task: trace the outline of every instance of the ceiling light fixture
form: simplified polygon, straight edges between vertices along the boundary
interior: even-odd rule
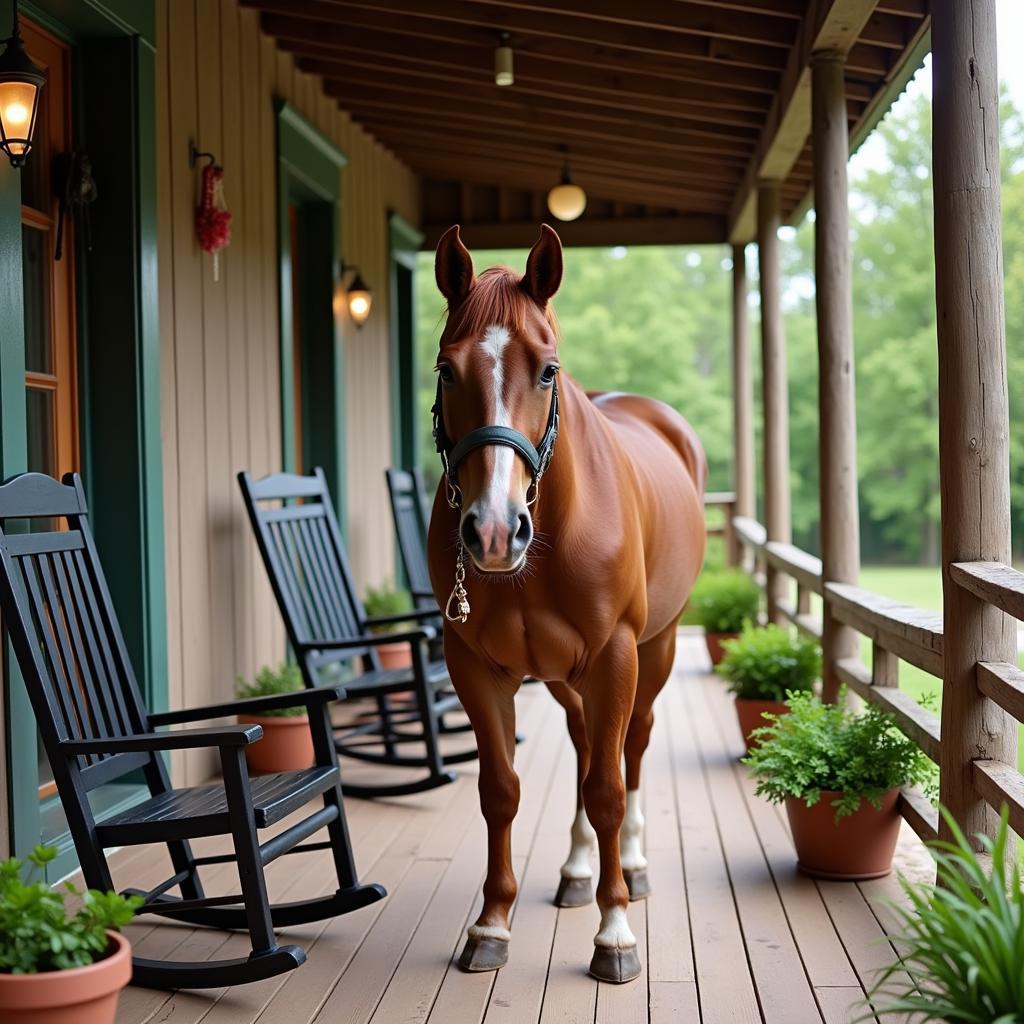
[[[509,43],[509,33],[502,31],[499,36],[500,44],[495,50],[494,61],[494,78],[496,86],[505,87],[514,85],[513,51]]]

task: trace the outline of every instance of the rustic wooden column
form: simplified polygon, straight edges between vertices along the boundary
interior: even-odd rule
[[[1003,299],[995,0],[933,0],[933,169],[939,387],[939,424],[944,606],[944,670],[941,724],[941,800],[967,833],[994,831],[995,816],[978,796],[971,782],[972,760],[986,758],[1016,764],[1016,722],[977,690],[975,674],[978,661],[1016,662],[1015,628],[1009,617],[960,588],[949,577],[952,562],[982,560],[1010,563],[1009,432]]]
[[[851,266],[848,217],[847,167],[849,151],[843,54],[828,52],[812,57],[812,127],[815,210],[815,267],[819,381],[819,475],[821,556],[824,581],[857,583],[860,559]],[[827,603],[823,612],[823,699],[834,702],[841,686],[835,667],[837,660],[858,655],[858,634],[833,616]]]
[[[735,511],[738,516],[752,517],[756,516],[756,500],[754,456],[753,395],[753,377],[750,350],[747,283],[745,245],[733,245],[732,250],[733,277],[732,362],[733,408],[734,484],[736,499]]]
[[[780,223],[778,182],[763,182],[759,184],[757,210],[762,343],[763,435],[764,515],[767,540],[789,542],[791,537],[789,474],[790,475],[787,365],[781,306],[781,280],[778,235]],[[787,578],[769,565],[766,569],[766,589],[769,621],[781,623],[786,621],[779,610],[779,602],[787,597]]]

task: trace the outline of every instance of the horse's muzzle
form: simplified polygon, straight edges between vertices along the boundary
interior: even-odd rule
[[[491,573],[511,572],[518,569],[533,538],[532,520],[528,510],[520,505],[509,504],[503,515],[491,509],[482,509],[475,503],[463,516],[460,527],[460,536],[478,569]]]

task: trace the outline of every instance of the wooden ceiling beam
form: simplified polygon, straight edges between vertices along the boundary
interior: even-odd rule
[[[763,14],[787,18],[798,21],[803,17],[804,12],[805,0],[689,0],[689,2],[732,12]]]
[[[429,24],[428,32],[436,38],[441,23],[476,26],[489,32],[493,40],[499,31],[507,31],[516,36],[558,38],[622,50],[671,57],[687,57],[778,72],[785,68],[786,50],[781,46],[675,33],[633,26],[555,16],[528,10],[504,9],[498,11],[464,0],[323,0],[340,10],[351,11],[369,10],[390,15],[397,20],[416,18]],[[243,0],[245,5],[260,8],[265,0]],[[339,23],[347,22],[348,14],[339,15]],[[514,46],[522,45],[517,37]]]
[[[599,92],[542,84],[536,85],[516,77],[515,98],[533,98],[564,111],[572,104],[586,104],[602,115],[607,111],[616,111],[628,115],[643,114],[718,126],[726,125],[755,130],[762,124],[766,111],[734,110],[703,104],[696,100],[669,100],[655,96],[635,96],[626,91],[607,90]],[[492,69],[477,72],[453,70],[439,71],[401,64],[395,59],[389,67],[355,57],[345,61],[301,60],[300,69],[337,83],[360,85],[386,84],[392,88],[405,88],[433,92],[440,88],[463,91],[467,88],[482,100],[505,102],[507,90],[494,85]]]
[[[725,239],[725,220],[722,216],[700,214],[658,217],[585,218],[572,222],[555,224],[563,245],[570,247],[610,247],[618,245],[695,245],[724,243]],[[529,248],[537,240],[539,225],[535,220],[509,222],[482,222],[463,225],[461,231],[463,239],[471,249],[496,249]],[[425,225],[423,248],[429,250],[435,248],[441,235],[451,224],[446,223]]]

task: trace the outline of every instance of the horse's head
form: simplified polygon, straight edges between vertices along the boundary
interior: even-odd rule
[[[441,422],[448,441],[459,455],[457,443],[468,438],[469,448],[451,471],[461,497],[460,537],[479,570],[492,573],[513,572],[522,567],[534,533],[530,509],[536,477],[530,451],[515,448],[516,433],[536,449],[550,433],[558,361],[555,322],[547,303],[559,287],[562,274],[562,250],[557,234],[544,224],[521,277],[507,267],[495,267],[475,276],[471,256],[460,239],[458,225],[448,229],[438,244],[435,266],[438,287],[448,301],[448,315],[437,358]],[[510,428],[502,442],[494,432],[473,435],[483,427]]]

